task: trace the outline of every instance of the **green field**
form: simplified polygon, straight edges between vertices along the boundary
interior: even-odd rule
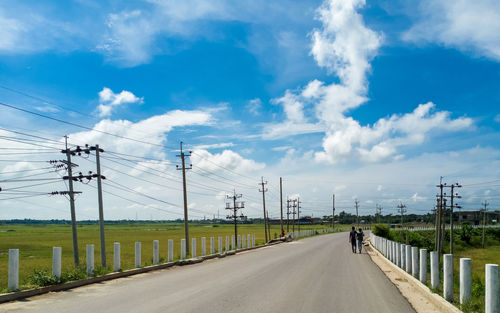
[[[8,250],[16,248],[20,250],[20,281],[21,289],[30,287],[29,276],[33,274],[35,269],[44,269],[51,272],[52,260],[52,247],[57,246],[62,247],[62,271],[68,271],[74,268],[71,229],[70,225],[43,224],[39,225],[0,225],[0,290],[6,292],[8,276]],[[152,265],[153,245],[153,240],[160,240],[160,260],[164,262],[167,258],[168,248],[168,239],[174,240],[174,259],[180,259],[180,241],[184,236],[184,224],[174,223],[148,223],[142,224],[133,223],[129,224],[119,224],[105,225],[106,251],[108,269],[112,269],[113,255],[113,242],[121,242],[121,269],[129,269],[134,267],[135,241],[142,242],[142,265]],[[217,248],[217,236],[223,236],[225,245],[225,236],[230,236],[234,234],[234,225],[226,224],[220,225],[198,224],[190,224],[190,238],[197,238],[197,253],[201,255],[201,237],[207,237],[207,254],[210,250],[210,237],[215,237],[215,244]],[[94,244],[96,266],[100,264],[99,231],[98,225],[78,225],[78,237],[80,260],[80,265],[85,264],[86,244]],[[255,234],[256,245],[264,244],[264,224],[244,224],[238,226],[238,234]],[[274,239],[280,232],[280,225],[271,225],[271,235]],[[327,228],[320,225],[308,226],[302,225],[300,230]]]

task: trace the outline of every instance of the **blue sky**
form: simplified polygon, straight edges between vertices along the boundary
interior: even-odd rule
[[[318,216],[330,213],[331,193],[336,193],[337,209],[353,212],[354,198],[361,201],[362,213],[374,213],[377,202],[394,215],[397,203],[404,202],[412,212],[428,212],[432,207],[440,176],[448,183],[462,182],[463,207],[476,210],[485,199],[496,209],[499,198],[500,105],[500,3],[484,0],[472,3],[439,1],[365,1],[360,0],[290,1],[175,1],[161,0],[120,2],[80,0],[71,2],[49,1],[3,1],[0,7],[0,102],[101,131],[91,131],[1,106],[2,136],[30,138],[8,132],[14,130],[59,141],[54,147],[55,154],[8,154],[0,165],[3,176],[12,179],[22,174],[8,172],[37,169],[36,160],[57,158],[63,135],[69,135],[71,144],[100,144],[105,150],[138,156],[132,160],[103,159],[110,184],[120,182],[137,193],[110,188],[105,196],[107,218],[178,218],[181,211],[180,175],[169,163],[177,163],[175,150],[181,140],[194,152],[190,204],[195,218],[221,213],[225,194],[235,189],[247,196],[247,216],[261,216],[257,184],[263,175],[269,182],[271,215],[278,216],[278,180],[284,178],[284,195],[300,196],[304,203],[304,213]],[[66,187],[62,183],[29,189],[18,182],[3,182],[2,189],[20,187],[28,197],[3,201],[7,208],[0,211],[0,217],[68,218],[67,200],[34,195]],[[79,200],[79,219],[96,218],[95,193],[91,182]],[[24,143],[3,140],[9,152],[31,147]],[[103,134],[102,131],[152,144],[144,144]],[[82,159],[85,172],[94,165]],[[45,208],[41,211],[31,202],[35,200]],[[2,198],[13,197],[4,191]],[[128,167],[114,161],[128,162]],[[174,189],[159,188],[165,184]]]

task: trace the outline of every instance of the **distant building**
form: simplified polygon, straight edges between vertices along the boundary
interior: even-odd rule
[[[482,211],[477,210],[479,211],[461,211],[457,212],[459,223],[469,223],[472,225],[481,225],[483,222],[483,215]],[[497,224],[500,218],[500,211],[496,210],[498,211],[488,211],[487,213],[486,220],[486,224]]]

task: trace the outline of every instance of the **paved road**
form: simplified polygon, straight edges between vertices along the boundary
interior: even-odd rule
[[[20,302],[16,302],[0,305],[0,312],[51,312],[56,313],[77,312],[90,312],[94,313],[107,312],[218,312],[278,312],[282,313],[303,312],[415,312],[394,286],[371,260],[367,254],[353,254],[347,242],[347,234],[341,233],[313,237],[290,243],[282,244],[247,252],[221,259],[210,260],[199,264],[162,270],[52,294],[36,297]]]

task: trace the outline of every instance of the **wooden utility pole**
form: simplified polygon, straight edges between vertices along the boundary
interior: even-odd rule
[[[265,186],[267,184],[267,180],[266,183],[263,179],[263,177],[261,177],[261,187],[263,188],[258,191],[262,192],[263,206],[264,225],[265,234],[265,238],[266,244],[268,241],[267,220],[265,201],[265,193],[269,189],[265,188]]]
[[[74,263],[75,267],[79,267],[79,257],[78,244],[76,223],[75,202],[74,195],[73,182],[72,167],[78,165],[71,163],[71,152],[68,148],[67,139],[69,138],[65,135],[65,140],[66,148],[62,152],[66,154],[67,160],[68,181],[69,189],[70,210],[71,214],[73,245]]]
[[[181,158],[182,165],[181,169],[177,164],[177,170],[182,170],[183,182],[183,189],[184,211],[184,223],[185,229],[186,249],[186,253],[190,254],[189,253],[189,248],[190,244],[189,237],[189,230],[188,223],[189,221],[188,216],[187,193],[186,174],[186,170],[192,169],[192,165],[189,166],[189,168],[186,168],[185,163],[185,158],[191,156],[191,152],[190,151],[187,155],[183,151],[183,143],[181,140],[180,145],[180,155],[176,156]]]
[[[356,214],[356,221],[358,228],[359,226],[359,214],[358,210],[359,206],[359,202],[356,198],[355,200],[355,204]]]
[[[284,233],[283,216],[283,208],[282,185],[282,177],[280,177],[280,219],[281,229],[280,238]]]
[[[485,228],[486,222],[487,206],[490,204],[486,201],[485,201],[481,204],[484,206],[483,213],[483,218],[482,235],[482,248],[486,247],[485,246]]]
[[[334,231],[334,224],[335,208],[335,194],[333,194],[332,197],[332,231]]]

